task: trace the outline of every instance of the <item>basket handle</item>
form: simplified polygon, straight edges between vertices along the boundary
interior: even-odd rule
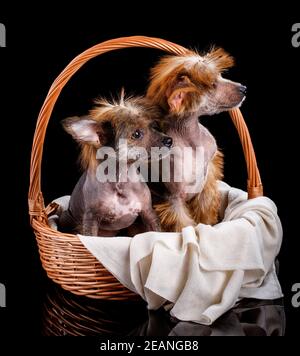
[[[109,40],[96,45],[92,47],[75,57],[54,81],[49,91],[39,114],[36,126],[33,142],[31,155],[30,178],[30,183],[28,200],[29,204],[29,213],[32,219],[34,217],[41,219],[46,218],[45,208],[41,188],[41,166],[44,140],[48,123],[55,104],[62,89],[74,74],[89,60],[104,53],[123,48],[140,47],[145,47],[164,50],[169,53],[177,55],[181,55],[190,52],[186,48],[168,41],[161,39],[142,36],[132,36]],[[248,198],[252,198],[263,194],[261,181],[250,136],[242,115],[239,109],[235,109],[229,112],[239,134],[243,149],[247,166],[248,178]]]

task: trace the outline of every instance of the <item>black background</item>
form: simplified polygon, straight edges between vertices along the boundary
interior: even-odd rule
[[[248,86],[248,95],[242,109],[253,140],[266,195],[277,203],[284,230],[284,239],[280,257],[280,280],[284,291],[287,317],[287,335],[299,333],[300,310],[291,306],[291,286],[300,281],[298,249],[299,245],[298,220],[299,193],[298,180],[299,110],[300,48],[293,48],[291,42],[293,23],[300,22],[300,12],[287,2],[285,8],[273,5],[264,9],[260,6],[250,7],[243,3],[222,8],[214,4],[209,8],[200,3],[163,4],[167,9],[163,11],[160,4],[154,3],[98,6],[85,2],[84,6],[70,5],[68,12],[47,3],[41,8],[17,5],[14,9],[6,9],[0,4],[0,21],[7,26],[7,48],[0,48],[0,93],[2,160],[2,219],[0,281],[7,286],[7,308],[0,309],[0,325],[11,333],[21,330],[26,335],[40,335],[40,308],[43,301],[45,275],[41,268],[34,237],[29,224],[27,204],[27,194],[29,183],[30,150],[37,116],[49,88],[54,79],[75,56],[89,47],[107,39],[137,34],[164,38],[187,47],[207,49],[213,44],[223,47],[236,58],[236,67],[229,71],[227,77],[240,82]],[[91,61],[73,77],[60,96],[49,124],[44,150],[42,180],[44,197],[47,203],[56,197],[70,193],[79,176],[76,160],[78,152],[71,139],[63,132],[59,121],[67,116],[86,113],[96,96],[116,94],[123,85],[128,92],[142,94],[145,88],[149,69],[160,56],[162,52],[148,49],[129,49],[104,55]],[[219,145],[225,155],[225,179],[230,185],[246,189],[246,173],[240,142],[227,113],[215,117],[203,118],[203,122],[216,137]]]

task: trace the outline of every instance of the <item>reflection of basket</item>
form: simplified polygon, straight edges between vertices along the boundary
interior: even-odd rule
[[[51,289],[46,298],[43,309],[43,335],[48,336],[80,336],[125,335],[130,334],[133,330],[147,319],[148,315],[144,303],[117,301],[96,300],[88,298],[84,296],[78,296],[63,290],[57,286]]]
[[[172,54],[183,54],[189,52],[185,48],[170,42],[160,39],[138,36],[130,37],[111,40],[101,43],[87,50],[75,58],[56,79],[50,89],[39,115],[33,142],[31,161],[29,199],[29,213],[31,217],[31,223],[36,236],[42,263],[50,278],[75,294],[84,295],[94,298],[117,300],[137,298],[135,294],[124,287],[96,260],[82,244],[76,235],[61,233],[50,228],[47,221],[47,216],[56,209],[52,204],[45,208],[41,187],[41,166],[43,147],[47,125],[54,106],[61,91],[70,78],[90,59],[107,52],[119,49],[133,47],[146,47],[160,49]],[[230,114],[240,137],[247,165],[248,177],[248,192],[249,198],[262,195],[262,186],[254,152],[248,130],[239,109],[233,109]]]

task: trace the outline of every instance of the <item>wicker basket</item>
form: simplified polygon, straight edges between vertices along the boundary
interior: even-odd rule
[[[47,127],[53,108],[62,89],[73,75],[89,60],[104,53],[123,48],[138,47],[146,47],[164,50],[171,54],[180,55],[189,51],[181,46],[161,39],[139,36],[134,36],[110,40],[94,46],[77,56],[62,72],[56,79],[51,87],[39,114],[33,141],[30,172],[29,207],[30,220],[37,240],[42,265],[51,279],[66,289],[76,294],[98,299],[122,300],[139,298],[138,296],[121,285],[90,253],[82,244],[78,236],[59,232],[49,228],[47,216],[55,210],[55,205],[51,204],[45,207],[41,188],[41,166],[44,140]],[[263,194],[261,181],[250,136],[242,115],[239,109],[230,110],[230,115],[238,132],[243,149],[247,167],[248,179],[248,197],[252,198]]]

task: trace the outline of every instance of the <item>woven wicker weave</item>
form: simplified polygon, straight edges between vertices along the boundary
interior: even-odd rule
[[[42,107],[38,118],[32,148],[30,174],[29,203],[29,211],[31,222],[37,241],[42,264],[49,277],[65,289],[79,295],[85,295],[92,298],[116,300],[134,299],[139,297],[124,287],[96,260],[82,244],[76,235],[61,233],[48,227],[47,216],[56,209],[54,204],[45,207],[41,187],[41,166],[44,140],[48,123],[54,106],[63,88],[73,75],[89,60],[104,53],[124,48],[137,47],[146,47],[160,49],[171,54],[180,55],[189,51],[181,46],[161,39],[137,36],[114,39],[104,42],[92,47],[79,55],[66,67],[53,83]],[[248,179],[248,197],[252,198],[263,194],[261,181],[250,136],[242,115],[239,109],[235,109],[229,112],[238,132],[243,149],[247,167]]]

